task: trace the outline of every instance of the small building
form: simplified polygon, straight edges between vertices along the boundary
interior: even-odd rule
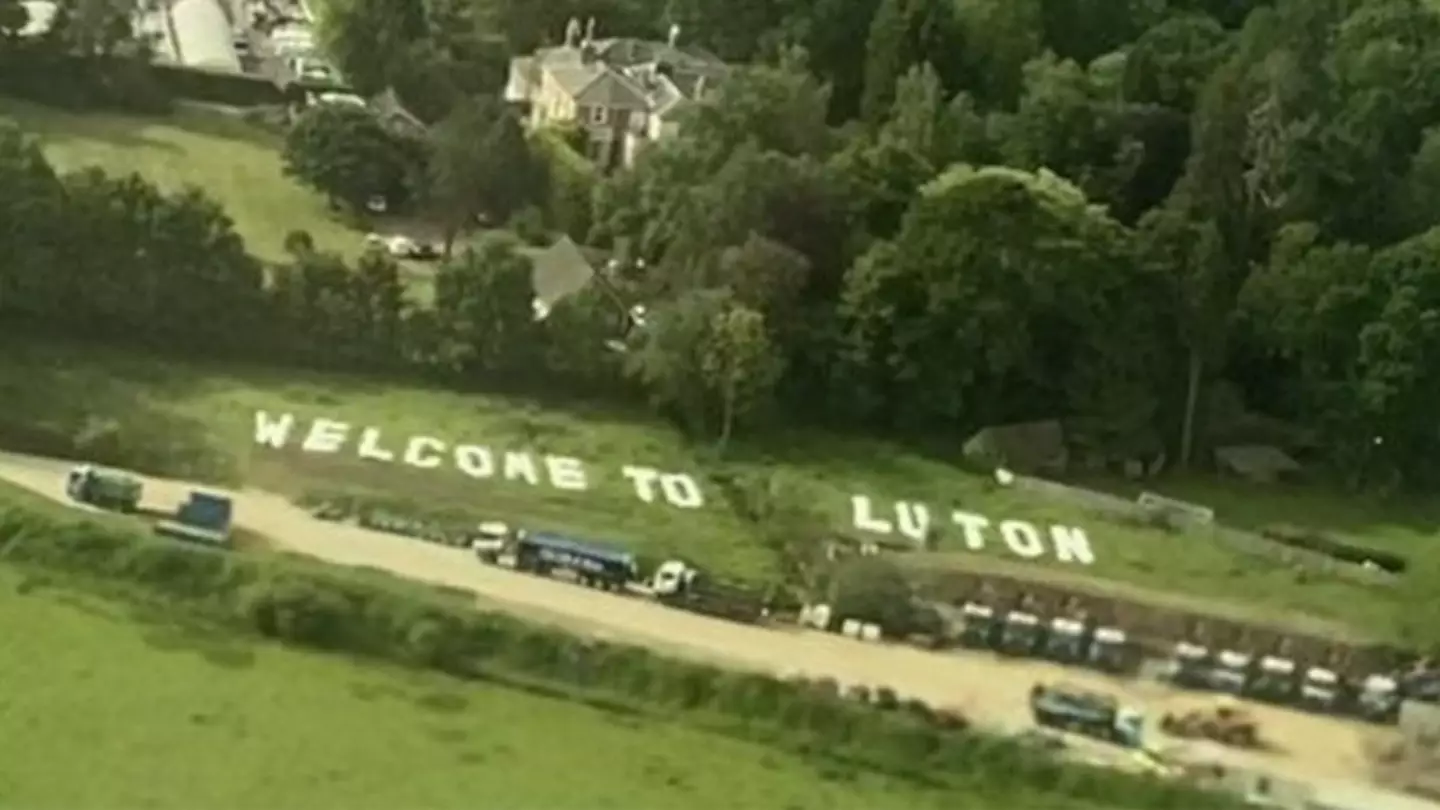
[[[573,125],[585,132],[585,156],[605,168],[631,164],[645,147],[676,133],[680,112],[715,88],[728,75],[728,67],[717,57],[700,48],[678,45],[679,28],[674,26],[666,43],[628,38],[596,39],[593,18],[582,32],[579,20],[572,19],[567,27],[564,44],[512,59],[505,94],[506,100],[526,107],[526,122],[533,128],[557,125]]]

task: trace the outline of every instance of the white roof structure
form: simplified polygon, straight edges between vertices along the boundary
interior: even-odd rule
[[[28,14],[28,20],[26,25],[18,34],[23,37],[38,36],[48,31],[53,21],[57,8],[56,3],[51,0],[23,0],[22,5]]]
[[[186,66],[210,68],[240,72],[241,65],[233,43],[234,33],[228,19],[219,5],[220,0],[171,0],[169,11],[171,28],[173,32],[176,61]]]

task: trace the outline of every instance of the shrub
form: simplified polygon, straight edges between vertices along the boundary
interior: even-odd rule
[[[435,669],[455,676],[495,680],[522,688],[667,716],[685,715],[729,733],[784,747],[829,762],[838,761],[956,787],[1037,801],[1061,791],[1102,805],[1197,810],[1235,806],[1229,799],[1150,779],[1055,761],[1008,740],[966,731],[964,719],[878,689],[873,702],[848,700],[834,680],[781,679],[662,657],[646,649],[583,639],[501,615],[481,612],[446,593],[371,572],[354,572],[286,556],[254,557],[222,553],[153,537],[119,522],[61,517],[41,508],[0,504],[0,556],[11,562],[129,588],[131,596],[165,600],[171,609],[292,644]]]

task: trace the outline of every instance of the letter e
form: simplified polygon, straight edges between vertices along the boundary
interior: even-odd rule
[[[317,418],[313,422],[309,431],[302,444],[302,450],[306,452],[325,453],[334,453],[339,451],[345,442],[350,426],[345,423],[323,418]]]

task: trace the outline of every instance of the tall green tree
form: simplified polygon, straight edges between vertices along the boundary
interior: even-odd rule
[[[512,237],[496,233],[483,238],[479,244],[444,263],[435,275],[434,314],[439,338],[437,362],[442,369],[467,379],[489,374],[490,379],[519,379],[532,372],[543,353],[542,332],[536,318],[532,263]]]
[[[783,372],[783,361],[771,341],[763,314],[738,302],[731,302],[711,317],[703,345],[701,371],[717,402],[719,412],[718,445],[722,450],[728,445],[737,424],[762,411],[771,398]]]
[[[316,104],[305,111],[287,133],[282,154],[286,174],[326,196],[334,204],[362,211],[372,198],[380,197],[392,204],[404,202],[409,197],[411,180],[421,162],[421,147],[406,136],[392,131],[369,109],[340,103]]]
[[[496,221],[504,221],[523,206],[539,198],[543,171],[513,113],[493,99],[474,99],[460,104],[430,131],[426,201],[443,225],[445,255],[449,257],[456,235],[475,222],[477,215],[485,214]]]

